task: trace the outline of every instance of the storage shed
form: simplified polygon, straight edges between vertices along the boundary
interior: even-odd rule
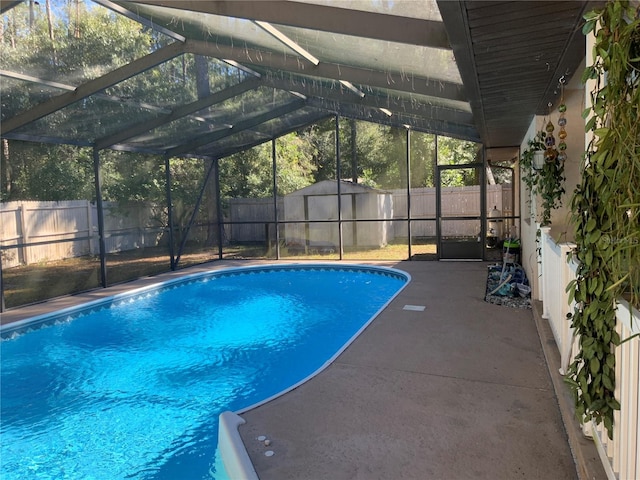
[[[311,252],[330,253],[337,251],[339,244],[339,232],[337,224],[323,223],[329,220],[338,220],[338,181],[326,180],[298,190],[284,197],[284,216],[287,223],[285,229],[285,244],[290,247],[304,249]],[[383,247],[393,238],[392,224],[393,210],[392,193],[347,181],[340,181],[340,201],[343,237],[343,247]],[[370,222],[348,222],[355,220],[373,220]]]

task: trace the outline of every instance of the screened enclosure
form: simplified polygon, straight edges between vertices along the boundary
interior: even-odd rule
[[[511,147],[490,163],[436,2],[287,2],[284,10],[281,2],[191,2],[47,0],[43,2],[2,2],[1,78],[2,83],[1,272],[2,309],[219,259],[407,260],[457,258],[483,260],[491,257],[495,246],[486,244],[487,212],[496,205],[503,214],[499,220],[517,227],[518,216],[512,168],[519,149]]]

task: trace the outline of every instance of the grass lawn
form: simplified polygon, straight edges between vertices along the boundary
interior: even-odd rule
[[[2,271],[6,309],[29,304],[60,296],[76,293],[100,287],[100,263],[98,257],[78,257],[69,259],[33,264],[5,269]],[[107,255],[107,283],[112,285],[147,276],[169,271],[171,265],[165,248],[147,248]],[[392,260],[399,261],[408,259],[408,248],[406,243],[395,243],[379,248],[357,249],[345,249],[343,259],[349,261],[383,261]],[[275,259],[275,251],[265,252],[264,245],[234,245],[223,247],[223,259]],[[180,258],[179,268],[215,260],[219,257],[217,248],[186,251]],[[338,253],[320,254],[300,254],[290,255],[285,247],[281,247],[280,260],[315,260],[326,261],[339,259]],[[412,255],[414,259],[425,260],[436,260],[436,245],[432,243],[412,245]]]

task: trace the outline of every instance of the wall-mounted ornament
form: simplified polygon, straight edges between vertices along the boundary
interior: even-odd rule
[[[559,113],[560,111],[560,116],[558,120],[558,125],[560,128],[558,135],[560,141],[557,148],[558,150],[558,154],[557,159],[562,162],[566,162],[567,156],[566,152],[567,146],[566,141],[567,133],[565,128],[567,121],[565,115],[567,108],[564,102],[563,98],[561,98],[561,103],[558,108]]]
[[[555,137],[553,136],[553,132],[555,128],[552,122],[549,120],[545,128],[546,133],[545,142],[546,149],[544,155],[545,161],[550,163],[555,161],[557,157],[558,153],[555,147]]]

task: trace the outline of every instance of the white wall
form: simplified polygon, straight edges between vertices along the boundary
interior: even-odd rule
[[[584,62],[576,71],[571,82],[564,89],[564,102],[568,108],[565,113],[567,137],[565,141],[568,147],[566,151],[568,157],[565,163],[565,193],[562,197],[562,206],[552,212],[550,236],[559,242],[569,242],[574,240],[573,229],[571,225],[571,197],[576,187],[580,182],[580,167],[585,148],[585,121],[582,117],[582,113],[585,107],[585,88],[580,81],[584,67]],[[539,221],[538,212],[541,212],[540,199],[530,199],[525,185],[521,184],[521,202],[522,222],[521,233],[522,255],[522,263],[533,286],[532,298],[541,299],[537,281],[539,277],[538,264],[537,221]],[[560,90],[555,109],[547,116],[537,116],[533,119],[526,136],[521,145],[521,152],[528,148],[528,141],[534,137],[536,132],[545,127],[546,123],[550,120],[555,125],[554,135],[556,139],[556,147],[559,142],[558,134],[559,130],[558,121],[560,114],[557,109],[560,99]]]

